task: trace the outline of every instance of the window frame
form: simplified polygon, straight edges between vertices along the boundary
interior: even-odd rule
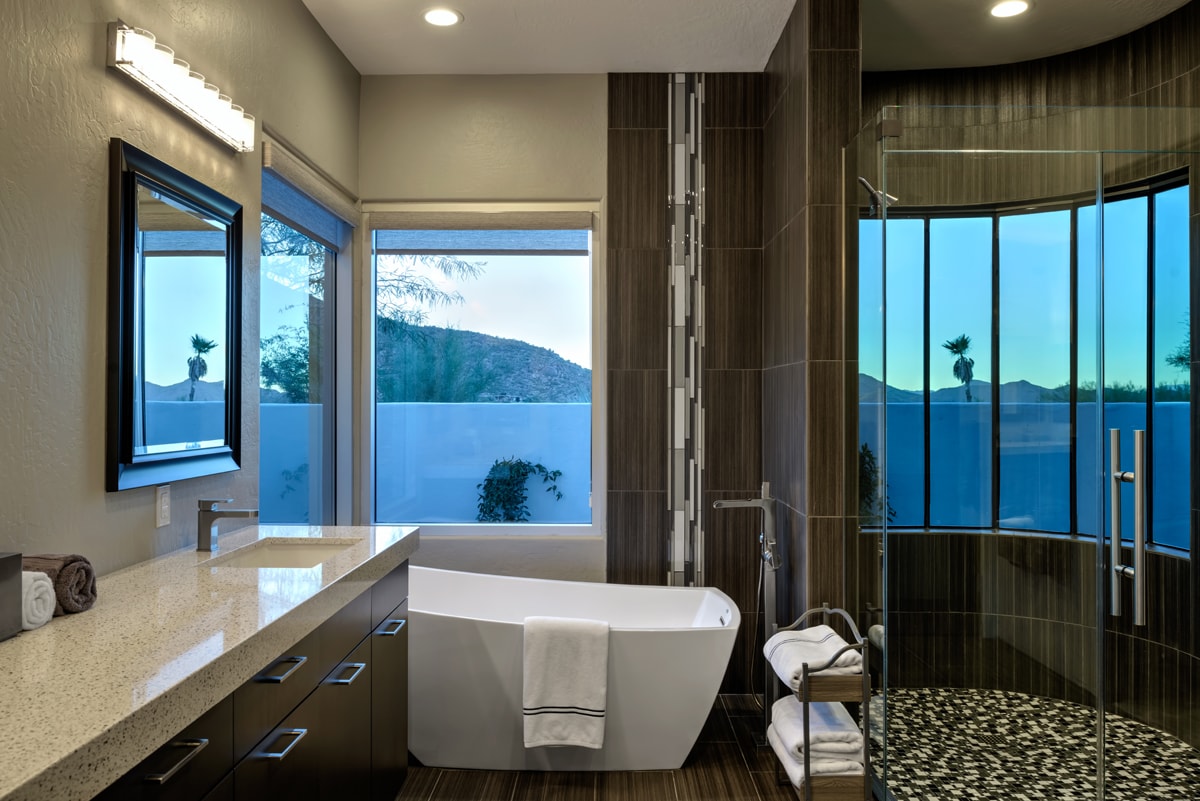
[[[924,229],[923,339],[924,343],[923,408],[924,429],[923,526],[887,524],[889,531],[1004,531],[1024,534],[1086,538],[1107,537],[1107,530],[1094,533],[1078,532],[1078,442],[1077,429],[1079,369],[1079,210],[1096,206],[1095,193],[1083,195],[1016,204],[986,204],[958,207],[922,207],[888,208],[886,221],[876,218],[867,210],[860,211],[859,222],[875,220],[882,225],[895,220],[922,220]],[[999,343],[1000,314],[998,289],[1000,264],[999,249],[999,223],[1003,217],[1065,210],[1070,211],[1070,301],[1069,436],[1068,479],[1070,488],[1069,531],[999,526],[1000,494],[1000,405],[998,395],[1000,362]],[[991,410],[991,526],[931,525],[930,428],[931,385],[930,368],[930,222],[937,219],[986,217],[992,219],[992,313],[988,344],[991,369],[987,377],[992,386]],[[1147,432],[1153,432],[1155,397],[1155,196],[1191,184],[1189,172],[1185,169],[1104,189],[1102,203],[1141,197],[1147,198],[1146,288],[1147,292],[1147,343],[1145,408]],[[1152,541],[1154,512],[1153,433],[1147,439],[1146,461],[1150,471],[1147,483],[1147,543],[1152,549],[1187,556],[1191,549]],[[1191,394],[1192,418],[1200,400]],[[1187,446],[1193,449],[1197,432],[1192,431]],[[1099,400],[1103,402],[1104,388],[1098,388]],[[882,404],[888,404],[885,387]],[[882,257],[886,265],[886,244]],[[1194,292],[1194,287],[1189,287],[1189,298]],[[1124,541],[1133,535],[1127,531]]]
[[[362,251],[365,264],[363,286],[358,296],[363,309],[359,330],[365,344],[362,355],[364,396],[362,403],[363,420],[367,422],[362,439],[366,446],[359,467],[362,477],[359,500],[364,518],[376,525],[418,525],[425,534],[455,537],[603,537],[606,531],[607,447],[607,396],[606,339],[607,294],[602,201],[567,201],[563,202],[495,202],[481,203],[363,202]],[[459,230],[490,227],[514,230],[538,227],[521,221],[561,215],[586,215],[590,222],[591,312],[591,440],[590,523],[439,523],[404,521],[379,522],[375,516],[377,426],[375,368],[375,307],[376,259],[374,249],[374,231],[397,227],[386,222],[408,214],[423,220],[438,220],[436,224],[412,224],[410,228],[441,228]],[[565,227],[581,231],[583,226],[573,225]]]

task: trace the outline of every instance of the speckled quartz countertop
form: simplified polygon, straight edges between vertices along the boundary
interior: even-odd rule
[[[263,526],[221,534],[218,552],[177,551],[98,578],[96,605],[88,612],[54,618],[47,625],[0,643],[0,800],[11,801],[87,801],[406,559],[416,550],[419,534],[414,527]],[[270,537],[337,539],[349,545],[313,568],[259,568],[222,565],[232,551]]]

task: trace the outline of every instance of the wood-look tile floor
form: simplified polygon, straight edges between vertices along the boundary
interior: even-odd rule
[[[696,744],[682,768],[675,770],[627,772],[511,772],[460,770],[410,766],[407,782],[397,801],[796,801],[797,797],[789,784],[777,785],[774,754],[769,747],[756,745],[756,733],[761,740],[762,714],[751,695],[725,695],[718,698]]]

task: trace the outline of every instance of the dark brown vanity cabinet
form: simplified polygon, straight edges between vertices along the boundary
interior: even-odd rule
[[[268,734],[238,765],[235,771],[235,798],[329,801],[368,798],[371,779],[371,688],[370,641],[364,641],[320,683],[318,687]]]
[[[97,797],[96,801],[200,801],[206,794],[233,766],[233,697],[227,697],[132,769],[123,777]]]
[[[373,705],[371,748],[371,801],[392,801],[406,779],[408,748],[408,602],[404,601],[392,611],[374,631],[370,639],[372,672],[371,682]]]
[[[401,565],[280,656],[139,766],[97,797],[97,801],[305,801],[394,800],[405,780],[407,760],[407,565]],[[169,773],[160,785],[146,778]],[[201,748],[189,744],[201,739],[208,741]]]

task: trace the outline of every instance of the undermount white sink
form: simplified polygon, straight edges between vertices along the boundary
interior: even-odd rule
[[[202,566],[248,568],[312,568],[334,557],[359,541],[352,539],[322,539],[266,538],[203,563]]]

